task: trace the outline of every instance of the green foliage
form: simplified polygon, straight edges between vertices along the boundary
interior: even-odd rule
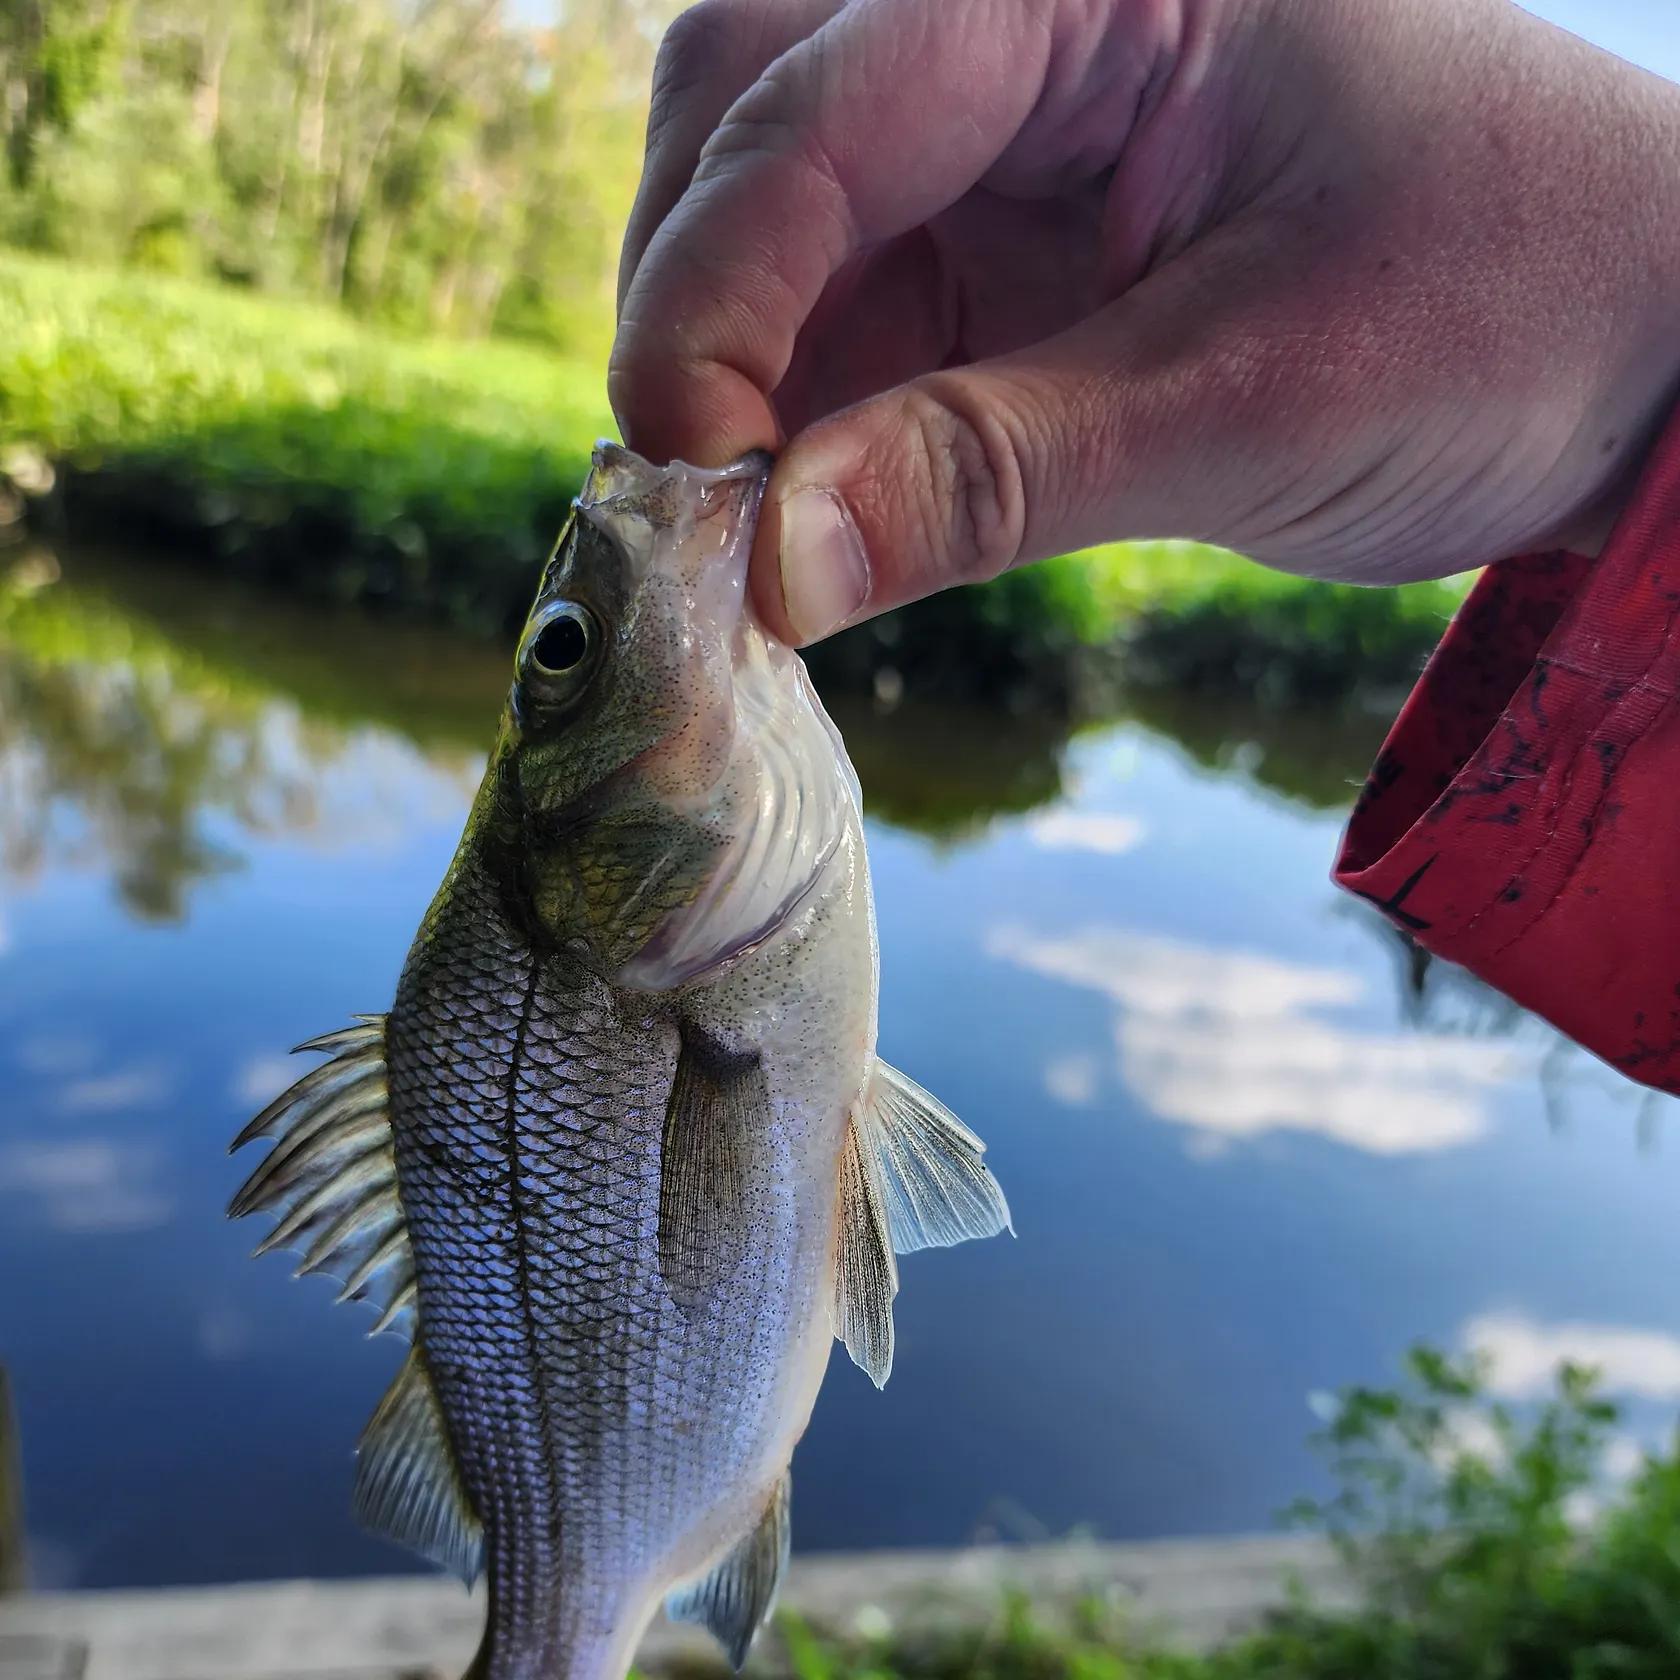
[[[1364,686],[1390,685],[1411,679],[1466,592],[1463,578],[1381,589],[1332,584],[1277,573],[1236,555],[1187,543],[1157,542],[1106,546],[1050,565],[1051,585],[1059,601],[1070,602],[1084,638],[1124,624],[1135,674],[1213,686],[1235,683],[1282,702],[1347,686],[1350,673]]]
[[[852,1646],[833,1645],[786,1617],[783,1630],[797,1680],[1657,1680],[1680,1672],[1680,1445],[1649,1458],[1618,1493],[1609,1488],[1604,1459],[1619,1413],[1597,1393],[1591,1372],[1565,1365],[1548,1400],[1524,1415],[1484,1398],[1478,1364],[1419,1348],[1408,1358],[1405,1384],[1394,1390],[1357,1388],[1342,1395],[1318,1441],[1339,1487],[1329,1500],[1303,1503],[1295,1515],[1332,1533],[1365,1591],[1365,1607],[1343,1614],[1295,1602],[1266,1629],[1204,1656],[1166,1650],[1141,1638],[1111,1609],[1086,1605],[1070,1627],[1050,1629],[1013,1601],[990,1629]],[[1583,1521],[1588,1501],[1599,1502],[1592,1521]]]
[[[1453,579],[1392,589],[1367,589],[1308,580],[1273,571],[1228,552],[1189,542],[1113,544],[1022,568],[979,587],[943,593],[839,637],[814,655],[815,670],[858,687],[887,665],[931,694],[1012,705],[1023,692],[1050,698],[1075,713],[1107,710],[1116,678],[1133,688],[1163,685],[1240,691],[1273,706],[1332,699],[1354,690],[1388,691],[1413,679],[1464,595],[1466,579]]]
[[[1408,1385],[1399,1391],[1356,1389],[1343,1396],[1319,1442],[1341,1487],[1330,1501],[1304,1504],[1298,1513],[1329,1528],[1368,1589],[1370,1608],[1348,1620],[1302,1613],[1248,1652],[1274,1664],[1254,1672],[1292,1672],[1334,1680],[1357,1674],[1397,1680],[1606,1680],[1680,1673],[1680,1442],[1645,1461],[1619,1496],[1612,1493],[1604,1458],[1619,1410],[1597,1394],[1591,1371],[1565,1364],[1550,1398],[1527,1418],[1481,1398],[1478,1365],[1419,1349],[1408,1360]],[[1286,1653],[1294,1668],[1276,1666]]]
[[[0,84],[5,90],[3,125],[10,180],[14,190],[25,191],[33,184],[41,140],[50,133],[67,134],[87,106],[105,91],[111,68],[123,37],[128,8],[122,0],[5,0],[0,6]]]
[[[675,0],[569,0],[545,29],[520,22],[495,0],[0,0],[0,120],[10,161],[9,190],[0,193],[0,241],[69,257],[227,279],[271,293],[323,298],[385,323],[476,338],[493,332],[538,339],[567,350],[600,349],[609,330],[618,239],[637,181],[654,40]]]
[[[0,445],[28,445],[59,465],[63,504],[74,518],[195,549],[297,591],[423,608],[479,630],[500,631],[523,616],[539,563],[584,475],[592,440],[613,430],[597,363],[521,346],[404,339],[357,325],[334,311],[175,280],[0,252]],[[1211,668],[1228,682],[1239,659],[1288,660],[1296,688],[1347,686],[1413,667],[1439,632],[1454,594],[1447,585],[1384,593],[1304,583],[1191,544],[1142,544],[1062,558],[920,604],[823,649],[814,664],[838,686],[866,686],[882,664],[896,664],[949,697],[1001,698],[1023,677],[1055,692],[1090,650],[1123,642],[1132,666],[1195,676],[1213,625],[1227,649]],[[1176,628],[1194,657],[1165,658]]]
[[[11,254],[0,258],[0,443],[28,443],[60,465],[65,488],[85,511],[105,508],[121,527],[197,542],[241,566],[316,593],[427,605],[480,628],[499,629],[527,606],[535,570],[586,470],[590,444],[612,427],[593,368],[513,346],[400,341],[359,328],[334,313],[158,279],[91,271]]]

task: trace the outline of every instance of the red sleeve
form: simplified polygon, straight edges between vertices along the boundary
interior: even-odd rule
[[[1469,969],[1636,1080],[1680,1093],[1680,474],[1679,418],[1660,443],[1630,506],[1597,562],[1561,552],[1524,557],[1490,567],[1479,580],[1397,720],[1357,803],[1336,864],[1336,882],[1376,905],[1427,949]]]

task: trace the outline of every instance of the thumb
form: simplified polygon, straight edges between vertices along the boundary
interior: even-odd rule
[[[1266,323],[1217,318],[1215,264],[1181,260],[1168,288],[1151,279],[1076,327],[1021,353],[931,373],[826,419],[792,439],[776,463],[755,543],[752,586],[760,615],[772,632],[797,645],[943,588],[993,577],[1016,565],[1104,541],[1163,536],[1229,541],[1253,503],[1258,433],[1268,458],[1286,460],[1307,445],[1290,434],[1290,413],[1312,412],[1312,371],[1285,370],[1282,344],[1265,349]]]

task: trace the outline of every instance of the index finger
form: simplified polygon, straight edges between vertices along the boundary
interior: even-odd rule
[[[946,0],[856,0],[772,63],[731,108],[702,151],[691,183],[649,244],[625,299],[609,377],[610,397],[627,443],[649,457],[716,464],[780,440],[770,398],[790,363],[798,333],[830,280],[857,251],[917,226],[961,197],[982,177],[1028,118],[1042,86],[1050,39],[1033,10],[1008,0],[973,0],[954,11]]]
[[[688,187],[704,146],[737,99],[781,54],[818,29],[846,0],[703,0],[675,18],[661,43],[654,71],[644,166],[621,250],[617,301],[621,308],[649,241]]]

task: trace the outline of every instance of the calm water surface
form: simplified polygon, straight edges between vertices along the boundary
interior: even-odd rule
[[[1270,720],[1155,699],[1150,712],[1065,740],[1048,724],[853,707],[840,713],[865,782],[882,929],[882,1052],[949,1101],[987,1140],[1020,1236],[905,1261],[897,1363],[884,1395],[839,1356],[795,1464],[795,1543],[803,1548],[952,1543],[1091,1530],[1113,1537],[1256,1530],[1317,1479],[1306,1445],[1315,1392],[1387,1377],[1411,1340],[1486,1349],[1501,1393],[1530,1396],[1561,1353],[1599,1359],[1645,1433],[1661,1428],[1680,1392],[1680,1159],[1660,1105],[1450,972],[1420,973],[1390,933],[1325,882],[1339,823],[1382,721]],[[33,556],[0,587],[0,1351],[19,1396],[33,1569],[44,1584],[122,1585],[405,1570],[407,1555],[359,1533],[348,1512],[352,1443],[402,1354],[325,1283],[247,1256],[258,1232],[221,1215],[245,1168],[224,1147],[243,1120],[292,1076],[287,1046],[388,1003],[408,942],[456,841],[506,680],[502,657],[437,636],[296,610],[160,569]]]

